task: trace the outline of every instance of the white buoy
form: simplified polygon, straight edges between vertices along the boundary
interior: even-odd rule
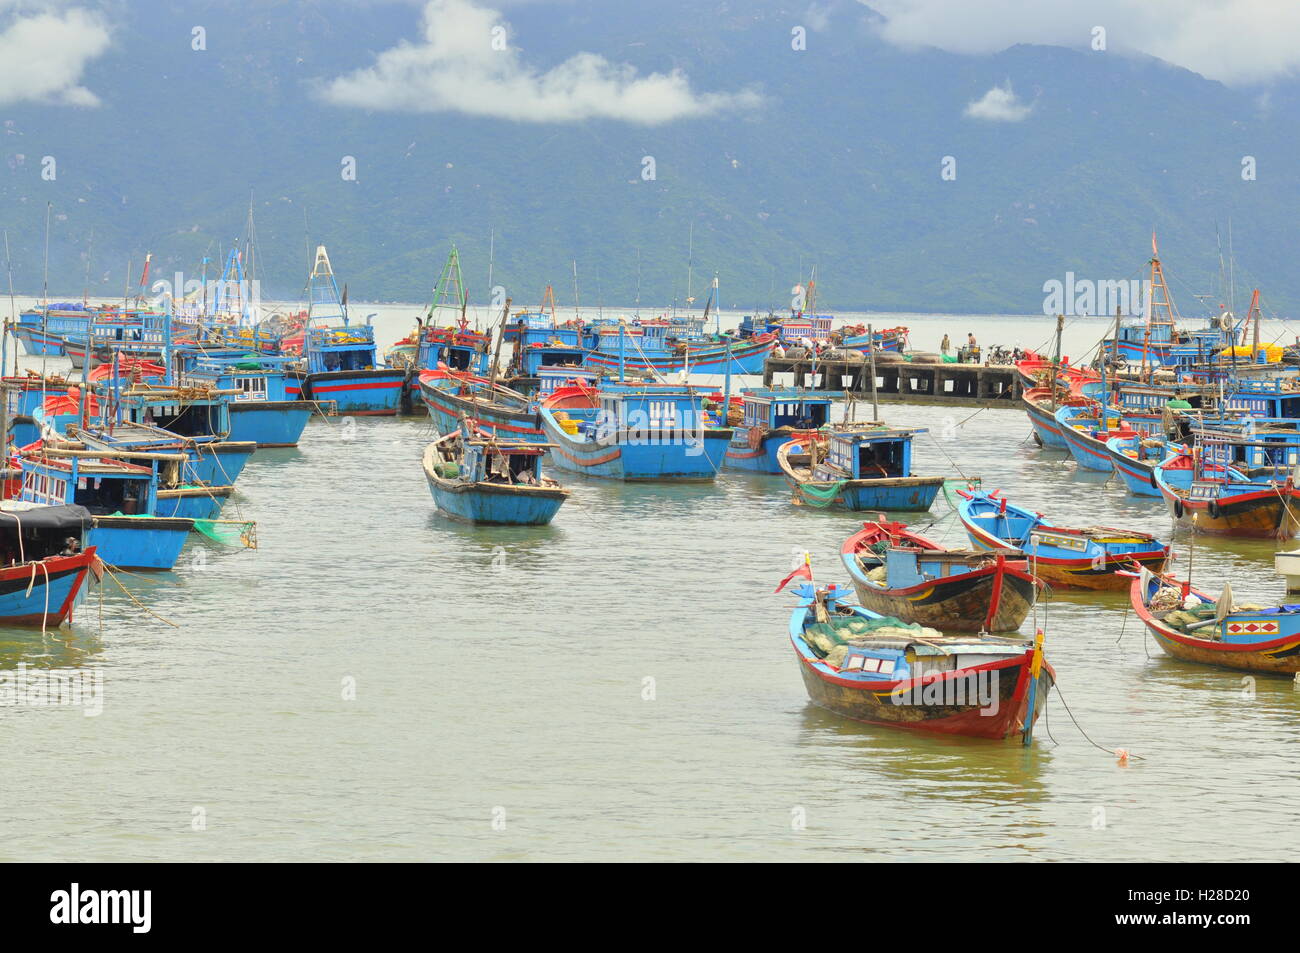
[[[1286,592],[1291,593],[1300,592],[1300,549],[1290,551],[1276,552],[1274,557],[1275,561],[1275,572],[1285,577],[1286,581]]]

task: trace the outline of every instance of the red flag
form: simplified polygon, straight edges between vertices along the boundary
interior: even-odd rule
[[[804,578],[811,582],[813,581],[809,555],[805,552],[803,565],[799,566],[781,581],[774,591],[774,594],[779,592],[795,578]]]

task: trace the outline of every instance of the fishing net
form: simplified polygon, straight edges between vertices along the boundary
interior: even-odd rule
[[[847,481],[841,480],[830,485],[824,489],[802,485],[798,488],[799,496],[796,501],[820,508],[828,507],[834,502]]]
[[[250,549],[257,549],[256,523],[251,521],[206,520],[195,519],[193,529],[220,544],[232,546],[241,545]]]

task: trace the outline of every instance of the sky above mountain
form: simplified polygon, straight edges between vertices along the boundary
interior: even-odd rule
[[[299,293],[310,247],[323,241],[354,298],[425,301],[451,243],[461,248],[472,296],[488,298],[488,273],[518,301],[535,302],[546,282],[585,303],[666,305],[686,299],[689,257],[695,298],[716,270],[725,306],[778,307],[814,266],[826,308],[1035,312],[1042,307],[1045,283],[1066,277],[1125,281],[1144,272],[1154,229],[1183,310],[1194,312],[1259,283],[1268,309],[1288,314],[1300,306],[1300,278],[1290,266],[1300,194],[1296,170],[1300,9],[1259,0],[1045,3],[1026,0],[828,0],[814,3],[668,1],[642,6],[590,0],[167,2],[144,8],[124,2],[0,2],[0,100],[5,166],[0,172],[0,223],[9,237],[14,282],[23,292],[41,291],[48,211],[50,287],[119,295],[150,251],[155,274],[195,273],[244,235],[250,203],[256,228],[257,271],[270,297]]]

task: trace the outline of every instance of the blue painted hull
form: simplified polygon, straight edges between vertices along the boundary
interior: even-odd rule
[[[565,497],[562,492],[495,492],[470,486],[454,490],[430,477],[427,482],[432,496],[439,510],[455,518],[469,522],[499,525],[545,525],[551,522],[563,504]]]
[[[64,354],[64,343],[61,337],[52,333],[43,332],[38,328],[31,328],[19,326],[14,331],[15,336],[22,342],[27,354],[34,356],[60,356]]]
[[[253,441],[260,447],[292,447],[297,445],[313,410],[313,405],[306,401],[234,401],[229,404],[231,430],[228,438],[232,441]]]
[[[702,435],[683,441],[654,443],[652,439],[643,443],[623,442],[626,434],[620,434],[617,441],[602,443],[579,439],[566,433],[555,421],[550,411],[542,409],[540,417],[548,441],[556,445],[551,451],[551,463],[560,469],[593,477],[629,481],[673,480],[694,481],[710,481],[715,479],[731,437],[730,429],[705,430]]]
[[[1110,472],[1113,468],[1110,455],[1101,441],[1090,437],[1071,425],[1070,420],[1079,417],[1092,420],[1090,415],[1077,413],[1078,408],[1064,407],[1057,411],[1056,418],[1069,453],[1077,465],[1085,469],[1101,472]]]
[[[52,561],[46,561],[43,568],[38,565],[33,576],[29,567],[15,567],[4,575],[10,578],[0,580],[0,624],[39,624],[56,625],[71,613],[84,594],[83,583],[87,568],[83,565],[70,568],[50,568]]]
[[[1122,452],[1125,447],[1131,447],[1136,441],[1131,438],[1114,438],[1107,442],[1107,449],[1111,457],[1114,470],[1118,473],[1128,490],[1136,495],[1160,498],[1161,494],[1154,484],[1154,465],[1140,461],[1126,455]]]
[[[941,482],[927,485],[891,487],[887,485],[881,486],[846,486],[840,495],[844,507],[850,510],[921,511],[929,510],[942,484]]]
[[[758,473],[778,474],[782,472],[776,454],[779,447],[790,439],[789,434],[766,434],[761,438],[758,448],[751,448],[748,442],[748,427],[736,427],[732,441],[728,445],[724,459],[724,466],[729,469]]]
[[[543,434],[536,412],[530,409],[504,409],[496,405],[470,399],[451,392],[434,381],[420,383],[421,395],[435,428],[440,433],[445,434],[459,429],[462,414],[477,419],[480,430],[508,437],[538,438]],[[454,382],[444,382],[451,386]]]
[[[368,371],[339,371],[304,374],[300,376],[297,394],[292,383],[287,386],[288,396],[294,398],[300,397],[323,403],[332,402],[340,415],[373,415],[386,416],[397,415],[407,372],[403,369],[377,369]]]
[[[218,492],[177,496],[159,495],[156,506],[156,515],[160,517],[172,517],[184,519],[207,520],[218,518],[224,505],[227,496],[219,491],[227,488],[217,488]]]
[[[776,346],[774,340],[760,344],[750,343],[732,344],[730,374],[738,375],[761,374],[767,357]],[[673,372],[687,369],[688,359],[683,355],[663,355],[651,353],[643,357],[629,342],[625,348],[622,361],[624,368],[639,370],[653,369],[661,373]],[[727,349],[725,344],[710,344],[691,351],[689,358],[689,369],[691,373],[712,374],[726,374]],[[592,350],[584,358],[584,364],[614,369],[620,366],[619,352]]]
[[[233,485],[241,473],[252,454],[252,450],[241,450],[233,452],[218,452],[202,446],[185,449],[191,461],[185,465],[185,478],[188,482],[203,483],[220,487]]]
[[[141,570],[169,570],[174,567],[192,526],[192,520],[171,519],[167,520],[150,517],[96,517],[95,524],[88,534],[88,545],[95,545],[100,558],[111,567]]]

